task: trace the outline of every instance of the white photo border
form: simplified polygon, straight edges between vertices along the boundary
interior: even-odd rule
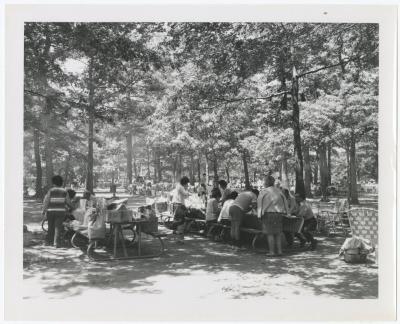
[[[260,320],[364,320],[372,321],[394,320],[396,315],[396,218],[396,121],[396,81],[397,7],[389,5],[384,6],[366,5],[306,5],[236,4],[197,4],[113,5],[109,4],[55,5],[5,5],[5,12],[5,97],[5,128],[4,199],[5,203],[4,232],[4,311],[6,320],[114,320],[157,320],[161,321],[192,320],[237,320],[241,321]],[[312,298],[300,301],[265,299],[261,300],[236,300],[220,302],[216,299],[200,300],[180,300],[182,308],[176,309],[176,301],[144,296],[142,302],[132,305],[129,301],[129,294],[124,300],[93,300],[91,304],[79,304],[72,299],[39,301],[23,299],[22,225],[23,221],[23,103],[24,53],[23,49],[24,23],[34,21],[59,22],[121,22],[132,21],[155,22],[173,21],[280,22],[307,22],[330,23],[340,22],[379,23],[379,29],[379,217],[379,298],[360,300]]]

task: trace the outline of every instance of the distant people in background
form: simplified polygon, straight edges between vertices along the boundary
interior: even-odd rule
[[[282,217],[289,214],[289,212],[286,199],[282,191],[274,186],[275,179],[271,176],[267,175],[264,180],[265,188],[261,191],[257,201],[258,210],[257,211],[257,215],[261,220],[263,233],[266,234],[269,248],[269,253],[267,256],[282,256],[281,236],[283,227],[282,224]]]
[[[315,231],[317,225],[317,221],[315,217],[310,204],[306,201],[305,197],[304,197],[299,194],[295,194],[296,201],[299,205],[299,207],[297,216],[304,218],[304,223],[301,232],[304,236],[306,241],[311,243],[310,246],[311,250],[315,250],[317,244],[317,240],[313,236],[312,232]]]
[[[232,244],[236,245],[237,247],[241,247],[240,238],[240,227],[243,221],[244,215],[254,209],[256,205],[259,192],[257,189],[250,189],[252,190],[247,190],[240,193],[238,195],[234,201],[229,209],[229,213],[231,220],[231,234]]]
[[[227,189],[228,183],[224,180],[219,180],[218,183],[218,187],[221,192],[221,198],[220,202],[222,207],[224,203],[227,199],[231,192],[231,191],[228,187]]]
[[[227,198],[222,208],[217,221],[224,225],[230,226],[231,224],[231,220],[229,212],[229,208],[231,207],[238,195],[239,194],[235,191],[232,191]]]
[[[60,241],[62,229],[62,224],[66,216],[67,208],[73,208],[71,201],[66,189],[62,188],[63,182],[63,178],[58,175],[52,177],[52,181],[53,187],[49,189],[44,199],[42,215],[47,218],[48,222],[48,232],[46,242],[49,245],[53,245],[58,249],[61,245]]]
[[[172,227],[174,232],[177,236],[177,243],[183,243],[184,237],[184,220],[187,213],[187,209],[185,205],[185,201],[189,196],[190,194],[188,190],[189,178],[185,176],[180,179],[180,180],[172,194],[172,204],[173,210],[172,210],[174,217],[173,225]]]
[[[218,205],[219,200],[221,197],[221,193],[219,189],[217,188],[213,188],[209,199],[207,203],[205,221],[206,219],[206,232],[207,234],[209,230],[213,223],[216,223],[219,215],[220,209]]]
[[[208,185],[207,180],[206,172],[205,174],[204,172],[200,180],[200,185],[203,184],[206,186]]]

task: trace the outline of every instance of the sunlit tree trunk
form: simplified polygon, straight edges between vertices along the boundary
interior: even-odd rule
[[[328,185],[331,185],[332,183],[332,178],[331,161],[332,148],[331,144],[328,144],[327,153],[327,160],[328,176],[328,180],[327,178]]]
[[[209,183],[209,162],[208,155],[206,152],[205,156],[206,166],[206,176],[207,186]]]
[[[36,180],[35,185],[36,197],[37,199],[41,199],[43,198],[43,194],[42,187],[43,187],[42,182],[42,169],[40,151],[40,135],[39,130],[35,129],[34,130],[34,153],[35,157],[36,173]]]
[[[93,171],[94,159],[93,154],[94,132],[94,112],[95,108],[94,101],[94,95],[93,72],[93,63],[91,58],[89,64],[89,95],[88,100],[89,98],[88,113],[88,156],[87,167],[86,186],[86,190],[93,192]]]
[[[359,204],[358,198],[357,183],[357,178],[356,157],[356,147],[355,138],[354,134],[352,134],[350,143],[349,162],[350,184],[350,203],[353,204]]]
[[[246,149],[242,154],[243,168],[245,180],[245,187],[246,189],[250,189],[249,173],[248,169],[247,154]]]
[[[288,171],[287,157],[286,154],[284,154],[282,160],[282,166],[281,170],[282,178],[282,186],[288,189],[290,189],[290,187]]]
[[[227,180],[226,180],[229,184],[230,180],[230,175],[228,166],[225,166],[225,169]]]

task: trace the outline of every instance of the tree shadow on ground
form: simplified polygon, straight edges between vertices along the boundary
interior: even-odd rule
[[[310,296],[318,296],[350,299],[355,298],[377,298],[378,286],[377,267],[369,263],[354,265],[347,264],[336,256],[344,238],[322,238],[316,251],[294,252],[281,258],[267,259],[263,253],[256,253],[250,250],[237,251],[225,244],[213,242],[201,237],[191,236],[186,238],[185,245],[178,245],[169,239],[166,240],[167,251],[164,256],[155,259],[123,260],[104,262],[89,262],[82,252],[60,251],[54,249],[52,253],[58,255],[58,259],[48,262],[33,263],[25,268],[25,276],[39,276],[45,293],[54,294],[54,298],[63,298],[81,294],[89,287],[95,287],[103,290],[114,289],[127,293],[162,294],[165,288],[158,286],[162,280],[183,277],[195,277],[199,274],[205,274],[223,283],[218,292],[233,298],[250,298],[264,296],[279,298],[302,295],[305,289]],[[282,291],[289,290],[287,296]],[[225,273],[230,275],[225,278]]]

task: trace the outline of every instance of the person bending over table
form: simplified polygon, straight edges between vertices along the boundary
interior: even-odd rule
[[[231,219],[229,213],[229,209],[233,204],[235,199],[237,198],[238,194],[235,190],[228,195],[227,199],[224,204],[222,208],[217,221],[223,225],[230,226],[231,224]]]
[[[232,244],[240,248],[240,227],[243,221],[244,215],[254,209],[257,203],[257,197],[260,192],[256,189],[250,189],[252,190],[247,190],[240,193],[234,201],[229,209],[229,213],[231,220],[231,234]]]
[[[261,220],[263,233],[266,234],[268,242],[269,250],[268,256],[282,256],[282,251],[281,237],[283,226],[282,219],[285,215],[289,215],[289,211],[286,199],[281,190],[274,186],[275,179],[271,176],[267,175],[264,180],[264,183],[266,188],[261,191],[257,201],[257,215]]]
[[[172,228],[175,235],[176,233],[177,242],[182,244],[184,240],[185,217],[187,214],[187,209],[185,205],[185,199],[189,197],[190,194],[188,190],[188,185],[190,181],[188,177],[185,176],[180,179],[180,182],[176,186],[176,187],[172,193],[172,204],[173,210],[172,210],[174,218]]]
[[[304,219],[303,228],[302,226],[301,232],[304,236],[307,242],[311,242],[310,246],[311,250],[315,250],[317,244],[317,240],[313,236],[312,232],[316,229],[317,221],[315,217],[310,204],[306,201],[305,197],[304,197],[299,194],[295,194],[296,201],[299,205],[297,217],[303,217]]]

